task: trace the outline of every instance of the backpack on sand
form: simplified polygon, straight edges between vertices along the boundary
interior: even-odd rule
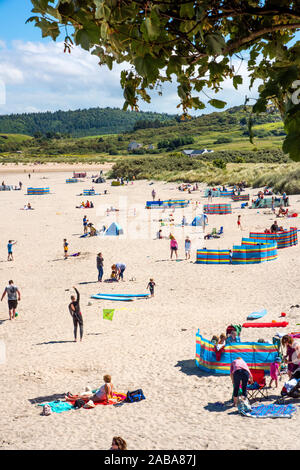
[[[126,397],[125,402],[130,403],[137,402],[142,400],[146,398],[145,397],[143,393],[142,389],[138,389],[138,390],[130,392],[130,391],[127,392],[127,396]]]

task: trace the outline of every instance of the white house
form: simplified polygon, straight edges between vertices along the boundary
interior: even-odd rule
[[[185,155],[192,156],[196,156],[201,155],[207,153],[212,153],[215,151],[206,149],[197,150],[191,149],[189,150],[184,150],[181,152]]]
[[[142,147],[142,144],[141,144],[137,142],[134,141],[132,142],[128,145],[128,151],[130,151],[138,149]]]

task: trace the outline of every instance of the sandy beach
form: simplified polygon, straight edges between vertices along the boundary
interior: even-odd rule
[[[110,449],[112,435],[120,435],[127,441],[129,449],[139,450],[166,449],[300,449],[296,430],[300,422],[299,410],[291,419],[252,419],[240,416],[232,406],[219,409],[212,404],[229,401],[233,392],[230,376],[213,376],[201,371],[195,364],[196,334],[198,328],[206,339],[225,331],[229,323],[242,324],[249,313],[265,308],[268,312],[264,321],[279,320],[282,311],[290,325],[277,331],[284,333],[299,331],[300,309],[290,307],[300,302],[300,276],[299,246],[279,250],[277,260],[255,265],[239,266],[228,265],[220,266],[195,264],[197,247],[230,249],[251,231],[261,231],[271,226],[275,218],[268,210],[241,209],[241,202],[232,202],[232,214],[209,216],[207,231],[224,226],[223,238],[204,241],[198,227],[174,227],[167,224],[162,228],[164,237],[174,233],[179,244],[179,261],[170,260],[169,239],[155,240],[161,217],[168,219],[171,211],[144,210],[154,188],[159,199],[184,198],[193,201],[188,208],[173,211],[175,222],[179,226],[184,213],[189,223],[200,211],[194,202],[204,203],[204,185],[191,194],[179,192],[175,183],[139,181],[120,187],[112,187],[109,182],[93,185],[90,177],[101,169],[107,171],[108,165],[1,167],[2,178],[8,186],[23,183],[22,191],[0,191],[1,209],[0,284],[1,295],[9,279],[13,279],[21,293],[17,319],[9,322],[6,297],[0,305],[0,339],[6,346],[6,360],[0,367],[2,390],[0,405],[0,449]],[[98,406],[91,410],[81,409],[41,417],[42,408],[34,402],[52,400],[69,392],[81,392],[87,386],[99,388],[104,374],[110,374],[116,390],[123,393],[141,388],[147,398],[141,402],[119,406]],[[73,325],[68,309],[72,287],[76,285],[81,295],[81,309],[84,320],[84,335],[82,343],[73,342]],[[144,294],[150,278],[154,278],[156,285],[154,298],[118,303],[91,299],[91,295],[98,293]],[[82,219],[84,215],[98,228],[116,221],[124,228],[124,236],[80,238],[83,232]],[[101,251],[104,258],[104,279],[110,276],[112,263],[126,263],[125,282],[110,284],[97,282],[96,256]],[[242,329],[242,341],[271,340],[277,329]],[[87,197],[78,195],[93,186],[102,195],[88,198],[94,202],[94,209],[75,209]],[[74,184],[66,184],[65,180],[80,170],[88,170],[88,179]],[[26,196],[26,188],[50,186],[50,195]],[[300,217],[278,219],[279,224],[286,228],[293,226],[300,228]],[[192,241],[191,260],[184,260],[184,238],[188,234]],[[80,256],[63,260],[63,238],[68,240],[70,253],[82,252]],[[7,262],[7,243],[9,239],[17,240],[14,250],[14,261]],[[268,403],[272,403],[279,395],[286,375],[277,387],[270,390]],[[102,320],[102,308],[116,308],[113,321]],[[300,195],[290,196],[291,208],[300,214]],[[29,201],[35,211],[21,210]],[[237,228],[237,217],[241,213],[242,231]],[[107,215],[106,209],[112,207],[120,209]],[[250,195],[257,194],[257,190],[250,189]]]

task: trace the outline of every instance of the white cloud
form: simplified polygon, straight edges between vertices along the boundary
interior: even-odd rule
[[[30,110],[49,111],[60,109],[64,110],[93,107],[122,107],[124,102],[123,93],[120,84],[120,71],[130,66],[126,64],[116,64],[111,72],[106,66],[99,67],[97,57],[77,47],[73,48],[71,54],[63,53],[63,42],[53,43],[13,41],[9,47],[3,48],[0,40],[0,79],[5,83],[7,96],[5,105],[0,106],[0,113],[26,112]],[[140,102],[141,109],[160,112],[177,113],[182,111],[176,107],[179,102],[176,92],[177,84],[175,80],[173,84],[165,83],[162,88],[163,96],[159,96],[155,91],[151,93],[152,100],[150,104]],[[223,84],[223,91],[218,94],[218,98],[228,102],[228,107],[243,104],[245,95],[250,96],[249,89],[249,80],[245,61],[241,66],[239,72],[244,78],[244,83],[236,92],[230,80],[225,80]],[[208,98],[200,94],[200,99],[207,104]],[[217,97],[211,90],[207,90],[207,94],[211,97]],[[212,112],[214,108],[209,107],[203,112]],[[239,63],[237,59],[235,64],[237,69]],[[252,93],[256,95],[256,88]]]

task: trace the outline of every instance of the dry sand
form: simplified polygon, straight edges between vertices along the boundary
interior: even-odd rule
[[[290,327],[279,332],[295,331],[300,309],[289,307],[299,303],[299,246],[281,250],[276,261],[250,266],[208,266],[195,264],[195,252],[203,243],[197,230],[168,227],[163,228],[165,236],[175,231],[179,244],[179,258],[184,259],[184,233],[192,238],[192,261],[170,261],[169,240],[154,240],[161,211],[144,211],[145,200],[150,199],[153,187],[161,199],[188,197],[203,204],[203,188],[189,196],[178,191],[175,184],[154,183],[139,181],[124,187],[111,187],[109,183],[94,185],[99,193],[108,188],[107,196],[88,197],[95,203],[95,209],[81,210],[75,208],[84,198],[76,195],[91,187],[91,180],[75,184],[64,184],[70,172],[53,173],[43,168],[44,173],[34,172],[30,181],[25,173],[6,173],[5,184],[16,184],[23,180],[23,191],[0,192],[1,216],[0,274],[2,290],[12,278],[22,293],[17,319],[9,322],[6,298],[0,305],[0,338],[6,345],[6,362],[0,366],[1,379],[0,421],[0,449],[109,449],[113,434],[126,438],[130,449],[299,449],[298,429],[300,417],[299,411],[291,420],[259,420],[240,417],[232,407],[219,411],[210,405],[218,401],[225,402],[231,398],[232,388],[229,376],[209,376],[195,366],[195,335],[198,329],[207,338],[225,331],[230,323],[243,323],[250,312],[264,308],[268,310],[266,321],[278,320],[281,312],[286,312]],[[80,392],[88,385],[94,388],[100,386],[105,373],[111,373],[116,390],[122,392],[142,388],[146,397],[144,401],[119,407],[101,405],[91,410],[70,411],[45,417],[40,415],[42,409],[30,402],[41,397],[50,398],[68,392]],[[240,210],[240,203],[232,203],[233,215],[209,217],[209,229],[223,225],[225,232],[224,238],[206,241],[205,247],[230,248],[251,230],[259,230],[270,226],[275,218],[261,210]],[[114,215],[106,216],[105,209],[110,206],[121,207],[117,217],[125,232],[124,238],[105,237],[79,238],[82,231],[82,219],[84,214],[99,227],[112,221]],[[82,343],[73,343],[73,324],[67,308],[73,284],[79,288],[84,322],[84,338]],[[116,303],[91,300],[90,296],[101,291],[107,293],[145,293],[150,276],[156,281],[155,298]],[[97,283],[96,254],[100,251],[104,254],[104,278],[109,277],[112,262],[126,263],[125,282],[114,285]],[[275,329],[243,329],[242,340],[272,339]],[[43,196],[26,196],[26,186],[50,186],[52,194]],[[68,239],[71,253],[82,251],[81,257],[63,260],[63,237]],[[102,307],[116,307],[113,322],[102,320]],[[14,262],[7,262],[7,239],[15,239]],[[280,219],[283,227],[300,226],[298,219]],[[292,207],[300,212],[300,196],[291,196]],[[270,391],[270,402],[274,402],[284,382],[280,381],[278,389]],[[196,213],[194,209],[184,209],[189,223]],[[243,231],[238,231],[237,214],[242,214]],[[175,222],[180,223],[183,212],[176,208]],[[34,211],[19,210],[28,202],[32,204]]]

